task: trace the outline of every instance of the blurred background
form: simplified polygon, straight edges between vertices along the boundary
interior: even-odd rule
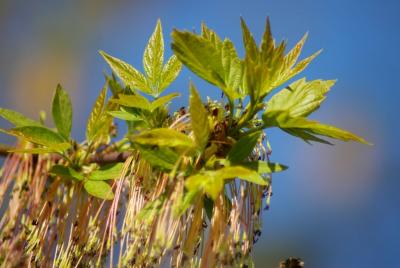
[[[308,145],[281,132],[273,130],[267,133],[273,148],[272,160],[290,165],[289,171],[274,176],[272,206],[264,215],[263,235],[256,246],[256,267],[275,267],[279,261],[290,256],[302,257],[308,267],[398,267],[400,248],[400,177],[399,146],[396,139],[400,136],[399,105],[400,91],[398,87],[400,34],[400,3],[395,0],[324,0],[284,1],[280,0],[248,1],[227,0],[219,1],[109,1],[105,0],[79,1],[34,1],[0,0],[0,106],[17,110],[37,119],[41,109],[49,112],[53,92],[58,82],[71,93],[75,109],[73,134],[78,140],[83,139],[85,124],[91,108],[104,82],[103,72],[111,72],[97,52],[101,49],[132,64],[142,70],[142,54],[146,43],[155,26],[157,18],[161,18],[167,45],[170,41],[169,32],[174,28],[200,31],[200,22],[205,22],[222,36],[232,38],[243,56],[239,18],[243,16],[256,37],[260,40],[266,17],[270,16],[274,35],[277,40],[287,39],[292,47],[308,30],[310,35],[303,52],[304,57],[323,47],[323,52],[309,67],[304,74],[308,79],[339,79],[322,108],[313,118],[330,123],[362,135],[375,145],[371,147],[355,144],[338,143],[334,146]],[[191,77],[204,96],[220,97],[219,92],[213,87],[201,81],[186,69],[168,91],[182,92],[180,103],[173,105],[172,110],[187,104],[188,81]],[[12,144],[14,140],[0,133],[0,142]],[[0,127],[10,127],[5,121],[0,121]],[[172,54],[168,47],[167,56]]]

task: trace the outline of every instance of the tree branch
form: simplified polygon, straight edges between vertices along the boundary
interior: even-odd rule
[[[123,162],[132,154],[129,152],[110,152],[108,153],[98,154],[90,156],[88,160],[89,163],[96,163],[100,165],[104,165],[114,163]],[[6,157],[12,153],[8,151],[14,149],[16,148],[6,145],[0,144],[0,157]],[[58,155],[54,154],[54,157],[55,161],[56,161],[62,158]]]
[[[10,155],[9,150],[14,149],[13,147],[7,145],[1,144],[0,145],[0,157],[5,157],[9,155],[9,153]]]

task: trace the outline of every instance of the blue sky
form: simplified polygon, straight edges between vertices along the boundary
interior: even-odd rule
[[[15,109],[32,115],[41,108],[49,111],[52,92],[59,81],[73,96],[75,111],[73,132],[78,139],[83,139],[85,119],[104,81],[102,71],[110,72],[97,52],[99,48],[140,68],[144,46],[155,25],[157,18],[161,18],[167,44],[170,40],[168,33],[174,28],[198,30],[202,20],[224,37],[228,37],[235,42],[242,53],[239,17],[243,16],[256,37],[261,37],[266,16],[270,16],[274,35],[277,40],[287,39],[291,46],[308,30],[309,38],[303,53],[303,58],[323,47],[323,52],[304,73],[307,79],[338,79],[327,100],[313,118],[345,128],[360,134],[373,143],[373,147],[340,143],[334,146],[308,145],[276,130],[267,133],[273,147],[272,159],[290,165],[288,172],[274,175],[272,207],[264,216],[263,235],[256,249],[257,267],[267,267],[288,256],[300,256],[306,261],[307,267],[395,267],[400,246],[399,179],[400,168],[397,138],[400,134],[398,105],[400,94],[396,79],[400,72],[399,62],[400,32],[400,1],[359,0],[291,1],[274,0],[256,1],[131,1],[102,1],[66,1],[38,1],[33,4],[15,1],[4,1],[0,6],[0,93],[0,106]],[[217,89],[201,81],[187,69],[169,90],[182,92],[181,102],[175,108],[187,103],[189,77],[193,80],[204,96],[219,97]],[[0,142],[13,142],[2,134]],[[0,127],[8,126],[5,122],[0,121]]]

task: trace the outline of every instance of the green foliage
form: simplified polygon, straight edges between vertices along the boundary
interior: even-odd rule
[[[369,143],[362,138],[349,132],[330,125],[322,124],[316,121],[313,121],[303,117],[291,117],[287,111],[275,111],[273,112],[267,112],[263,114],[263,119],[267,127],[271,127],[275,126],[280,128],[288,132],[289,134],[300,137],[306,141],[315,141],[324,142],[314,135],[319,135],[328,137],[344,141],[355,141],[367,144]]]
[[[111,99],[111,102],[119,104],[123,106],[145,110],[150,112],[154,112],[157,109],[163,106],[169,102],[173,99],[181,95],[177,93],[173,93],[156,99],[152,102],[151,102],[147,99],[144,97],[138,94],[134,95],[129,95],[119,94],[117,99]]]
[[[55,165],[50,169],[49,173],[53,175],[61,177],[67,179],[72,179],[80,181],[84,180],[84,176],[82,174],[70,167],[68,167],[61,165]]]
[[[303,117],[307,116],[319,108],[320,104],[326,99],[325,95],[329,90],[335,83],[334,79],[325,81],[321,80],[316,80],[308,82],[303,78],[291,84],[276,94],[268,101],[266,110],[265,111],[266,113],[270,112],[279,111],[286,111],[290,117]]]
[[[182,133],[172,129],[164,128],[159,128],[155,129],[144,131],[139,134],[132,137],[132,140],[136,143],[142,145],[148,145],[166,147],[179,147],[189,149],[194,147],[194,141],[186,135]]]
[[[112,200],[114,197],[114,195],[111,188],[109,184],[103,181],[89,180],[88,180],[84,182],[84,187],[87,192],[91,195],[98,198],[108,200]]]
[[[284,165],[278,164],[280,163],[276,163],[261,161],[254,161],[252,162],[242,162],[241,165],[249,169],[250,169],[254,170],[260,174],[267,174],[280,172],[285,170],[289,168],[288,167]]]
[[[99,51],[114,73],[106,77],[106,84],[97,99],[88,120],[86,132],[86,142],[72,150],[70,139],[72,126],[72,104],[67,92],[58,84],[53,100],[52,113],[57,132],[12,110],[0,108],[0,116],[12,123],[16,128],[1,131],[32,143],[33,147],[11,149],[12,152],[36,154],[59,153],[68,161],[67,165],[54,165],[50,170],[51,174],[83,182],[85,188],[90,195],[105,199],[112,199],[111,187],[103,181],[120,177],[123,163],[107,165],[93,169],[90,165],[90,156],[96,154],[100,145],[111,144],[113,117],[125,120],[128,126],[127,138],[116,143],[126,150],[137,152],[155,171],[189,175],[185,182],[192,200],[200,191],[215,199],[231,179],[239,178],[258,185],[267,185],[267,181],[261,176],[287,169],[284,165],[253,159],[258,147],[263,147],[262,132],[265,128],[276,127],[307,142],[320,142],[330,144],[324,137],[347,141],[367,142],[363,139],[345,130],[307,119],[310,114],[319,108],[327,93],[334,84],[334,80],[322,80],[306,81],[304,77],[290,84],[264,102],[266,96],[306,68],[319,52],[299,62],[299,57],[306,40],[307,34],[285,55],[286,43],[282,42],[276,45],[272,35],[270,24],[267,20],[261,44],[257,45],[243,18],[241,24],[245,54],[243,60],[239,56],[234,45],[228,38],[222,39],[203,23],[200,34],[177,30],[172,31],[172,49],[175,54],[164,63],[164,40],[160,20],[150,38],[143,55],[143,74],[128,63]],[[190,128],[177,129],[171,128],[171,120],[167,108],[170,102],[181,94],[175,93],[159,96],[177,77],[183,64],[203,79],[220,88],[228,99],[229,109],[225,110],[222,104],[210,101],[205,106],[195,85],[190,84],[189,112],[190,116]],[[107,101],[107,86],[114,95]],[[119,84],[114,74],[118,76],[127,88]],[[152,96],[152,100],[142,95],[138,91]],[[256,118],[262,111],[262,121]]]
[[[197,174],[191,176],[186,180],[185,184],[189,191],[195,191],[202,190],[210,196],[211,198],[216,199],[218,195],[221,191],[224,185],[224,180],[229,179],[233,179],[238,177],[242,179],[256,184],[263,185],[267,185],[267,183],[256,171],[240,166],[228,166],[215,171],[204,171]]]
[[[171,149],[167,147],[153,148],[155,147],[146,146],[142,146],[136,143],[135,148],[141,153],[141,157],[144,159],[154,167],[164,171],[169,171],[173,170],[179,158],[179,155]]]
[[[104,87],[101,92],[97,99],[89,117],[87,124],[86,133],[86,138],[88,143],[91,144],[96,142],[101,143],[109,143],[109,129],[112,122],[112,116],[108,112],[106,103],[107,87]]]
[[[221,40],[214,31],[210,30],[203,23],[202,30],[202,34],[199,36],[191,32],[174,30],[172,33],[172,40],[173,38],[172,48],[179,59],[182,62],[195,73],[210,83],[222,89],[223,91],[232,101],[240,96],[239,90],[239,86],[242,74],[242,64],[232,43],[229,39]]]
[[[120,267],[148,267],[168,262],[160,261],[165,255],[172,262],[173,258],[186,258],[185,265],[215,267],[224,266],[216,256],[232,261],[234,267],[251,267],[250,253],[260,225],[262,202],[270,205],[272,174],[287,170],[288,166],[270,161],[272,151],[266,134],[273,126],[307,142],[331,143],[330,139],[368,144],[364,139],[348,131],[307,118],[318,109],[335,83],[334,79],[306,81],[304,77],[286,86],[287,82],[303,71],[319,52],[299,61],[301,52],[307,38],[307,34],[287,53],[286,42],[275,43],[268,20],[259,46],[242,18],[241,27],[243,40],[244,56],[240,58],[234,45],[228,38],[221,38],[203,23],[200,35],[189,31],[174,30],[171,35],[173,55],[164,63],[165,46],[161,24],[159,20],[144,50],[142,72],[129,64],[102,51],[100,53],[112,70],[112,75],[105,75],[106,82],[93,107],[87,122],[85,141],[79,142],[71,136],[73,110],[69,94],[58,84],[53,98],[52,115],[56,129],[45,127],[45,114],[41,112],[39,123],[11,110],[0,108],[0,116],[14,125],[13,129],[0,131],[18,138],[17,147],[0,150],[26,155],[9,158],[7,173],[15,174],[15,183],[6,183],[2,190],[14,193],[13,202],[35,202],[7,215],[18,215],[10,221],[11,230],[29,231],[27,247],[15,256],[34,256],[39,260],[55,253],[70,258],[63,261],[78,267],[94,267],[92,255],[99,255],[97,266],[114,254],[113,245],[120,244],[124,251],[117,263]],[[171,113],[168,106],[181,94],[173,93],[162,95],[180,73],[183,64],[201,78],[220,89],[223,93],[220,100],[202,100],[202,90],[189,83],[189,107]],[[27,263],[42,267],[58,265],[60,260],[38,263],[30,257]],[[119,133],[114,118],[125,120],[127,133]],[[61,230],[74,240],[67,243],[63,240],[67,235],[52,236]],[[66,232],[64,219],[78,224]],[[37,227],[22,221],[29,219],[34,214]],[[0,245],[0,263],[2,257],[1,252],[9,252]],[[209,222],[211,226],[208,232],[203,224]],[[113,200],[106,204],[95,199]],[[24,191],[25,186],[38,190]],[[115,200],[113,185],[117,185]],[[163,254],[177,250],[177,254]],[[113,96],[107,97],[108,88]],[[34,199],[26,195],[35,193]],[[34,153],[42,156],[30,157]],[[13,191],[6,185],[13,185]],[[35,231],[26,230],[27,226]]]
[[[145,75],[127,63],[121,60],[111,56],[102,51],[100,53],[112,69],[119,77],[135,94],[136,89],[157,98],[177,77],[181,69],[182,65],[175,56],[172,56],[164,66],[164,40],[163,38],[161,22],[158,21],[155,29],[145,49],[143,57],[143,64]]]
[[[0,116],[2,117],[11,123],[16,127],[33,126],[39,126],[42,125],[38,122],[28,118],[21,114],[17,112],[10,110],[2,108],[0,108]]]
[[[228,160],[232,163],[238,163],[246,159],[251,154],[259,139],[261,134],[261,131],[257,131],[257,132],[247,135],[238,140],[232,147],[228,154],[227,155],[227,160]]]
[[[145,93],[150,94],[151,90],[148,85],[145,76],[137,70],[127,63],[121,60],[116,58],[109,55],[103,51],[100,51],[100,53],[106,61],[111,68],[125,84],[125,85],[130,87],[133,90],[139,90]]]
[[[109,114],[114,117],[120,119],[128,121],[143,121],[143,119],[134,114],[131,113],[127,111],[123,108],[120,109],[122,110],[116,111],[108,111],[108,115]]]
[[[62,151],[68,149],[70,146],[61,135],[45,127],[39,126],[25,126],[23,127],[14,128],[8,131],[8,133],[15,136],[26,140],[33,143],[47,147],[56,151]]]
[[[190,86],[190,105],[191,125],[196,143],[200,150],[203,150],[206,146],[208,142],[210,134],[210,130],[208,118],[208,114],[206,110],[196,89],[192,83]]]
[[[59,133],[65,140],[69,140],[71,135],[72,123],[72,117],[73,113],[72,108],[72,104],[69,96],[67,92],[59,85],[58,85],[53,99],[52,112],[53,119]]]
[[[92,172],[88,175],[88,179],[97,181],[100,180],[109,180],[118,178],[121,175],[122,169],[124,165],[123,163],[112,163],[114,164],[110,164],[100,167],[99,169]]]
[[[134,95],[127,95],[119,94],[118,97],[118,99],[112,99],[111,102],[117,103],[124,106],[128,107],[137,108],[150,111],[151,109],[151,103],[144,97],[138,94]]]

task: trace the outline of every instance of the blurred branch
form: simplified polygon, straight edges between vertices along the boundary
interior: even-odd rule
[[[102,165],[114,163],[123,162],[130,156],[130,152],[110,152],[106,153],[101,153],[90,156],[88,160],[89,163],[96,163],[100,165]],[[12,153],[8,151],[13,149],[15,148],[7,145],[0,144],[0,157],[6,157]],[[54,160],[57,161],[61,159],[62,158],[58,155],[54,154]]]
[[[13,147],[7,145],[1,144],[0,145],[0,157],[5,157],[9,155],[9,150],[14,149]]]

